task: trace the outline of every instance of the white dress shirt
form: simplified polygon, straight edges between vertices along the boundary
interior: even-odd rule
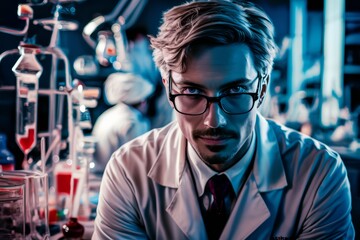
[[[256,135],[253,131],[252,135],[252,139],[249,148],[243,157],[234,165],[225,171],[220,173],[213,170],[202,161],[199,156],[191,145],[192,144],[187,143],[187,155],[193,175],[196,189],[199,197],[201,198],[204,194],[206,184],[211,177],[217,174],[224,174],[227,176],[231,183],[235,193],[235,196],[237,196],[241,189],[240,189],[242,184],[246,179],[245,173],[249,166],[253,157],[256,147]]]

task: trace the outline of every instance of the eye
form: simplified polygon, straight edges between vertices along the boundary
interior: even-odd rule
[[[181,93],[184,94],[200,94],[201,92],[199,89],[191,87],[185,87],[181,89]]]
[[[231,87],[224,90],[223,93],[224,94],[234,94],[247,92],[246,87],[242,85],[235,85]]]

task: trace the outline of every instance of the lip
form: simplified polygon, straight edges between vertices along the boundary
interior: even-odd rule
[[[230,137],[218,136],[202,136],[198,138],[206,145],[223,145],[227,144],[227,142],[231,139]]]

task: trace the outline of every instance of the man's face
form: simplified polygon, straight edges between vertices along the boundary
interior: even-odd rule
[[[257,77],[258,73],[255,69],[252,54],[247,46],[243,44],[234,44],[232,45],[212,47],[202,51],[197,55],[192,57],[187,66],[187,71],[183,73],[171,72],[172,84],[172,94],[202,94],[210,97],[221,96],[227,93],[240,92],[255,92],[257,88],[259,79]],[[255,102],[254,107],[250,112],[238,115],[230,115],[226,113],[220,108],[218,103],[211,103],[208,109],[203,114],[196,116],[192,116],[186,115],[176,112],[177,121],[184,135],[204,162],[215,170],[222,171],[228,168],[238,161],[244,154],[250,145],[252,134],[255,124],[257,102]],[[167,80],[163,80],[164,83],[167,89]],[[267,88],[264,84],[263,90]]]

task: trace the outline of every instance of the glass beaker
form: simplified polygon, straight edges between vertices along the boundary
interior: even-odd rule
[[[25,239],[49,239],[50,235],[48,220],[48,179],[47,174],[38,171],[22,170],[18,170],[14,171],[10,171],[4,172],[0,175],[0,179],[6,179],[10,180],[14,182],[22,183],[24,186],[24,199],[26,203],[24,206],[24,217]]]
[[[24,239],[26,234],[25,229],[25,214],[24,187],[24,183],[20,181],[13,181],[9,179],[2,178],[2,173],[0,173],[0,239]]]

